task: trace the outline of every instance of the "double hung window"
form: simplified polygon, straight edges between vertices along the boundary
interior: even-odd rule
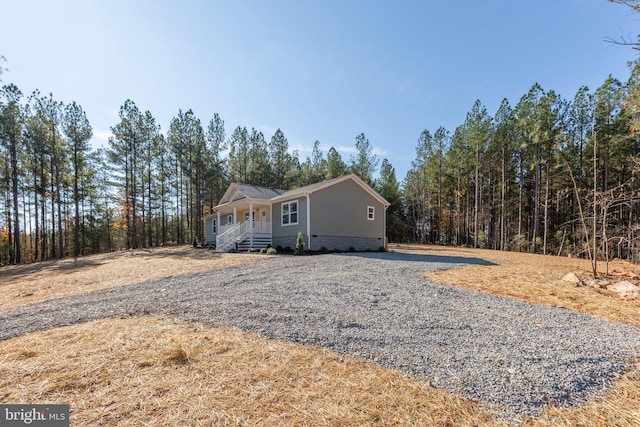
[[[367,209],[367,219],[373,221],[375,220],[375,207],[371,206],[368,206]]]
[[[282,203],[281,208],[281,212],[282,224],[283,226],[288,225],[293,225],[298,224],[298,201],[292,201],[290,202]]]

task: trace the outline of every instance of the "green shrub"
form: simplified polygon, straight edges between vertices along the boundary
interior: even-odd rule
[[[193,248],[197,248],[198,246],[197,240],[195,236],[193,239],[193,240],[192,244]]]
[[[305,246],[304,242],[304,238],[302,232],[298,232],[296,240],[296,247],[295,251],[296,255],[303,255],[304,253]]]
[[[253,248],[249,248],[248,251],[250,253],[254,253],[258,252],[257,249]]]
[[[284,248],[280,245],[277,245],[276,248],[277,252],[283,252]]]
[[[268,248],[266,252],[269,255],[275,255],[279,252],[277,250],[272,247],[270,248]]]
[[[287,246],[283,249],[284,253],[291,253],[293,252],[291,247]]]
[[[379,248],[379,252],[387,252],[387,250],[384,246],[380,246]]]
[[[319,250],[320,253],[325,254],[329,252],[328,248],[327,248],[324,246],[322,246]]]
[[[265,254],[267,253],[267,248],[261,248],[260,253]]]
[[[355,247],[351,246],[349,248],[349,252],[354,252],[356,251]]]

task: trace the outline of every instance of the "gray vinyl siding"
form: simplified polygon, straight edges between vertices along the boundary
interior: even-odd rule
[[[295,248],[297,236],[298,232],[303,232],[306,247],[308,241],[307,230],[307,197],[300,197],[273,203],[271,210],[272,226],[272,239],[274,247],[280,246],[285,247]],[[291,202],[298,201],[298,223],[294,225],[282,225],[282,204]]]
[[[216,235],[213,231],[213,224],[214,218],[210,218],[206,220],[206,228],[205,226],[206,234],[205,243],[210,244],[215,244],[216,242]]]
[[[384,220],[385,216],[384,205],[352,180],[347,180],[337,184],[318,191],[311,194],[311,244],[314,251],[323,246],[330,250],[335,249],[346,250],[353,246],[357,250],[363,250],[367,249],[376,250],[384,245]],[[375,220],[367,220],[367,209],[370,205],[375,208]]]

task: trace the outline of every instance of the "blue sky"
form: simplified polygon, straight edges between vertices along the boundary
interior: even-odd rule
[[[66,103],[76,100],[85,110],[94,129],[94,147],[106,143],[110,127],[118,123],[117,110],[129,98],[143,110],[150,110],[166,133],[170,121],[180,110],[192,109],[205,126],[216,112],[224,119],[228,136],[237,125],[261,130],[268,141],[278,127],[283,130],[292,149],[298,149],[302,159],[309,155],[314,141],[319,140],[324,153],[333,145],[348,162],[358,134],[364,132],[379,158],[388,158],[402,181],[414,158],[416,142],[423,128],[434,132],[440,125],[452,132],[464,119],[476,99],[480,99],[492,116],[504,97],[514,106],[536,81],[570,100],[581,85],[596,89],[610,74],[623,81],[628,77],[627,62],[635,58],[633,50],[605,43],[604,37],[634,39],[640,31],[640,15],[603,0],[368,1],[91,1],[65,1],[1,0],[0,55],[6,56],[8,72],[2,75],[3,83],[15,83],[27,95],[36,89]]]

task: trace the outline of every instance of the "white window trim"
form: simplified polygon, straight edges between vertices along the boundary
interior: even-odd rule
[[[228,225],[233,224],[233,216],[232,214],[228,214],[227,217],[227,222],[226,224]]]
[[[375,207],[373,206],[368,206],[367,209],[367,219],[371,221],[375,221]]]
[[[284,226],[298,225],[299,221],[299,201],[297,200],[291,200],[293,201],[285,202],[281,203],[281,212],[280,216],[281,220],[281,226],[286,227]],[[295,203],[296,205],[296,222],[292,222],[291,219],[291,204],[292,204]],[[288,207],[288,212],[287,214],[289,218],[289,222],[285,224],[284,221],[284,206],[287,205]]]
[[[217,219],[213,218],[215,219],[212,219],[212,234],[217,234]]]

